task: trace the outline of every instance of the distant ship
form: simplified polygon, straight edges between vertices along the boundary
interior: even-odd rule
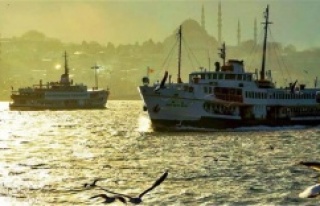
[[[67,54],[66,51],[64,56],[65,62],[65,72],[61,76],[60,81],[56,82],[48,82],[45,84],[43,84],[41,79],[38,85],[33,85],[33,87],[19,88],[18,91],[12,91],[11,97],[12,101],[9,105],[11,110],[25,110],[50,109],[54,110],[65,109],[84,109],[105,108],[109,94],[109,90],[99,89],[98,87],[94,87],[89,90],[86,85],[82,84],[73,84],[73,80],[69,80],[69,71],[67,59]]]
[[[300,125],[320,125],[320,89],[316,87],[316,82],[314,88],[308,88],[303,84],[298,85],[297,81],[290,83],[286,88],[277,88],[273,82],[271,76],[271,71],[265,71],[267,36],[269,21],[269,7],[267,7],[265,12],[263,52],[260,74],[247,72],[245,70],[243,61],[234,59],[225,61],[225,46],[222,47],[220,56],[223,60],[222,67],[218,61],[215,65],[215,71],[210,71],[203,69],[189,73],[189,82],[183,83],[180,76],[181,48],[182,28],[180,27],[178,34],[180,45],[179,53],[178,76],[177,83],[171,83],[170,78],[167,84],[168,72],[166,71],[161,83],[149,86],[149,77],[143,77],[143,85],[139,87],[139,91],[144,103],[144,108],[148,113],[152,123],[153,128],[157,130],[168,129],[180,127],[224,129],[229,128],[246,127],[262,125],[271,126]]]

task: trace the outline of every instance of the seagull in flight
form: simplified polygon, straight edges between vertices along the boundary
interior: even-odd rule
[[[109,193],[121,196],[129,199],[129,202],[135,204],[140,204],[142,201],[142,197],[147,193],[154,189],[154,188],[158,186],[167,178],[168,174],[168,169],[160,178],[155,181],[153,185],[141,193],[138,197],[134,197],[124,194],[113,192],[106,189],[99,187],[103,190]]]
[[[95,178],[92,183],[86,183],[82,185],[86,188],[88,189],[91,188],[98,186],[95,184],[99,181],[105,179],[103,178]]]
[[[300,198],[314,198],[320,195],[320,184],[318,183],[316,184],[311,186],[307,188],[302,192],[299,195]],[[303,162],[305,161],[302,161],[297,164],[302,165],[303,165],[315,170],[319,172],[320,172],[320,162],[315,162],[309,161]]]
[[[105,199],[105,201],[101,203],[112,203],[116,201],[117,199],[123,203],[126,204],[127,202],[125,198],[121,196],[115,196],[111,197],[106,195],[107,194],[100,194],[96,195],[89,198],[92,199],[100,197]]]
[[[313,169],[319,172],[320,172],[320,162],[306,161],[307,162],[302,161],[298,163],[301,165],[303,165]]]

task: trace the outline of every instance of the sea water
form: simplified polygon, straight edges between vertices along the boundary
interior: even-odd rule
[[[172,132],[153,132],[147,113],[142,111],[142,101],[112,101],[107,102],[107,108],[102,110],[44,111],[10,111],[7,102],[0,103],[0,205],[103,205],[103,199],[89,199],[95,195],[105,193],[97,188],[89,189],[83,187],[83,183],[89,183],[96,178],[105,178],[96,184],[112,191],[136,196],[149,187],[168,169],[169,175],[162,184],[143,196],[142,205],[290,205],[319,205],[320,199],[300,199],[297,194],[318,181],[318,173],[296,163],[300,161],[320,161],[319,150],[320,127],[306,127],[302,126],[269,128],[265,127],[244,128],[222,131],[191,130]],[[109,205],[123,205],[120,201]]]

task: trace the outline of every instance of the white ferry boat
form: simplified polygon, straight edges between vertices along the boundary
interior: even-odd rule
[[[148,113],[152,123],[153,128],[158,130],[175,128],[183,126],[190,127],[222,129],[263,125],[270,126],[301,125],[320,125],[320,88],[307,88],[302,84],[298,86],[296,81],[290,84],[285,88],[276,88],[271,77],[271,71],[265,71],[267,36],[269,21],[269,8],[267,7],[265,12],[264,33],[263,52],[262,65],[259,76],[255,73],[246,72],[243,61],[232,59],[225,62],[225,46],[222,47],[220,55],[223,60],[222,67],[218,61],[215,65],[215,71],[208,71],[204,69],[190,73],[188,83],[182,83],[180,75],[181,47],[180,45],[179,55],[178,76],[177,83],[166,83],[168,72],[166,71],[161,83],[157,85],[149,86],[149,77],[143,77],[143,85],[139,87],[139,91],[144,103],[144,108]],[[180,26],[179,36],[181,46],[182,30]]]
[[[45,84],[43,84],[41,79],[38,85],[33,85],[33,87],[19,88],[18,91],[12,91],[11,97],[12,101],[9,105],[11,110],[26,110],[49,109],[56,110],[65,109],[86,109],[101,108],[105,108],[106,103],[109,95],[109,90],[100,89],[96,86],[89,90],[86,85],[80,84],[73,84],[73,80],[69,80],[69,70],[67,60],[67,55],[66,52],[64,56],[65,60],[65,72],[61,76],[60,81],[56,82],[48,82]]]

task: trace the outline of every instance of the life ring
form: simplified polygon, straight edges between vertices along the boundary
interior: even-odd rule
[[[160,111],[160,106],[157,104],[153,109],[154,112],[157,113]]]

